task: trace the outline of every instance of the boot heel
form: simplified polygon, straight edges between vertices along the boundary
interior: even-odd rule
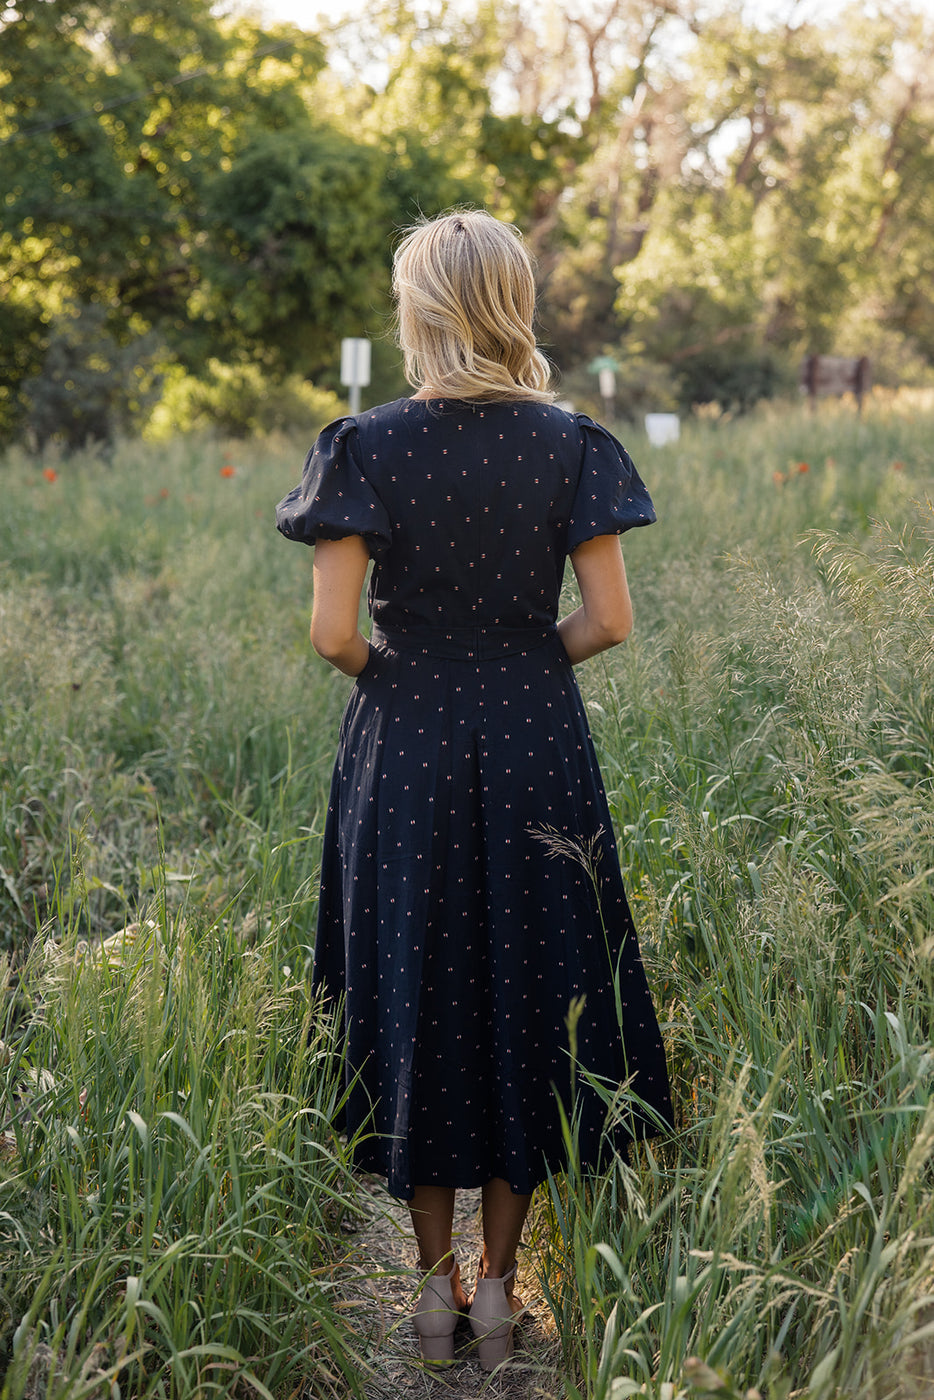
[[[447,1335],[437,1336],[427,1336],[419,1335],[420,1355],[425,1362],[435,1364],[454,1363],[454,1339],[453,1332]]]
[[[511,1324],[502,1336],[489,1335],[477,1343],[478,1356],[481,1369],[487,1372],[493,1371],[506,1360],[512,1356],[514,1349],[514,1341]]]

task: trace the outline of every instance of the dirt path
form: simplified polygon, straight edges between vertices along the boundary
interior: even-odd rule
[[[375,1180],[370,1188],[372,1219],[359,1233],[362,1271],[372,1275],[367,1284],[382,1318],[373,1358],[376,1380],[367,1388],[367,1400],[562,1400],[564,1389],[561,1379],[560,1350],[557,1335],[546,1304],[542,1300],[533,1270],[520,1260],[519,1293],[530,1309],[517,1335],[516,1354],[507,1367],[492,1376],[482,1372],[472,1352],[472,1335],[466,1322],[459,1327],[455,1341],[458,1360],[453,1367],[428,1371],[420,1361],[415,1333],[409,1319],[416,1280],[417,1252],[407,1207],[391,1199]],[[458,1192],[454,1228],[454,1244],[465,1285],[471,1289],[481,1250],[478,1222],[480,1191]]]

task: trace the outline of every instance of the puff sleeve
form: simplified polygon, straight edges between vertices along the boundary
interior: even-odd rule
[[[619,534],[630,528],[654,523],[656,515],[650,496],[628,453],[612,434],[584,414],[575,414],[581,433],[582,451],[581,473],[569,523],[567,549],[569,553],[589,539],[606,534]]]
[[[386,508],[361,469],[356,420],[347,416],[337,420],[322,430],[304,463],[302,480],[276,507],[276,527],[286,538],[312,545],[319,539],[339,539],[353,535],[363,536],[372,556],[391,543],[391,526]]]

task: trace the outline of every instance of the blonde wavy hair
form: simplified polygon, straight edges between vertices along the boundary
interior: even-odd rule
[[[476,401],[553,400],[550,366],[538,349],[534,335],[535,287],[531,260],[518,230],[479,209],[448,213],[410,229],[394,253],[393,289],[397,304],[398,341],[403,352],[406,378],[414,387],[445,397]]]

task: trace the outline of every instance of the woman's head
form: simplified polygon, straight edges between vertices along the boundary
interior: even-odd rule
[[[521,399],[551,401],[549,364],[537,349],[533,329],[535,290],[531,261],[517,230],[480,210],[445,214],[410,230],[395,253],[393,287],[398,307],[399,338],[409,382],[443,396],[482,401]]]

